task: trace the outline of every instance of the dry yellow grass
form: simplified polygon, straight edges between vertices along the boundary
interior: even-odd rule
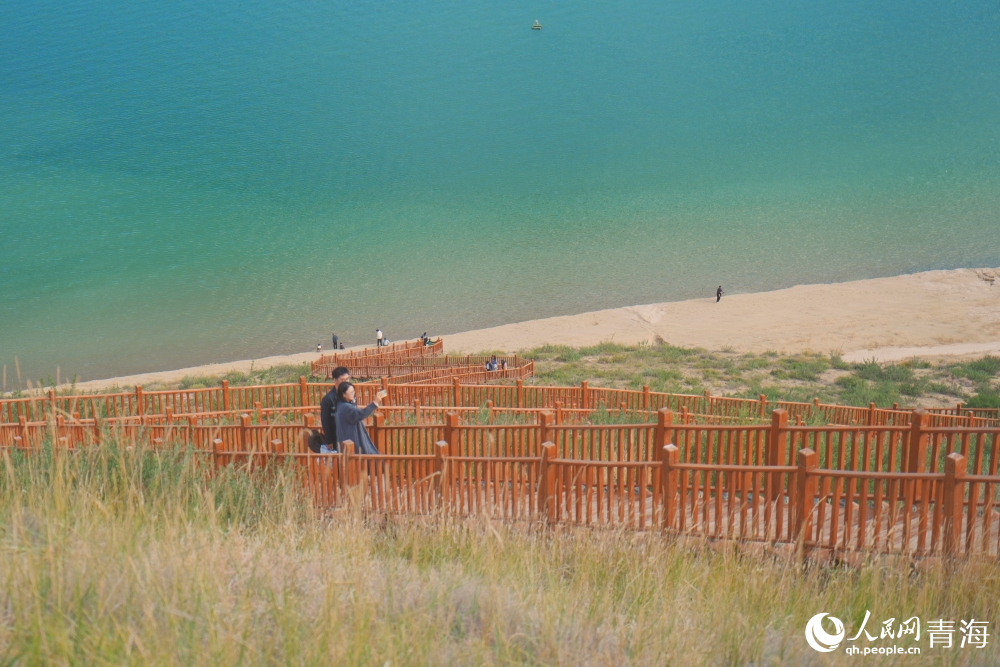
[[[317,517],[303,500],[290,470],[251,475],[234,469],[208,480],[196,459],[181,451],[126,450],[113,444],[74,453],[6,454],[0,483],[0,659],[13,664],[152,664],[175,665],[300,664],[442,665],[461,664],[836,664],[852,660],[841,651],[825,655],[811,651],[802,637],[807,618],[824,610],[855,626],[870,608],[874,624],[886,618],[995,619],[1000,589],[1000,566],[992,562],[912,569],[907,563],[815,568],[802,572],[775,558],[740,555],[731,550],[669,543],[662,535],[563,530],[428,517],[394,520],[349,513]],[[992,642],[984,649],[928,650],[923,636],[924,656],[891,658],[876,664],[996,664],[999,655]]]

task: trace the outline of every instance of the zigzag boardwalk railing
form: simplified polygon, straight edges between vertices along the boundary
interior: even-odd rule
[[[337,366],[349,366],[353,364],[365,364],[375,361],[380,363],[391,362],[400,362],[411,359],[417,359],[425,357],[438,357],[443,351],[443,340],[439,339],[431,345],[427,345],[421,340],[391,344],[387,346],[338,352],[328,355],[321,355],[320,359],[311,363],[311,371],[313,375],[325,377]]]
[[[503,520],[539,519],[554,523],[664,530],[668,533],[706,538],[794,545],[800,554],[898,553],[914,557],[1000,554],[1000,478],[995,450],[1000,428],[943,428],[932,425],[932,416],[918,410],[909,426],[789,426],[785,411],[774,411],[770,425],[706,425],[674,423],[671,411],[662,409],[653,424],[559,425],[553,412],[540,412],[538,423],[479,425],[463,423],[457,413],[447,413],[444,424],[379,426],[373,430],[382,456],[355,456],[350,445],[343,454],[319,455],[304,452],[302,424],[255,424],[249,414],[232,424],[144,423],[145,417],[73,422],[61,418],[0,428],[0,444],[6,449],[83,448],[113,437],[129,446],[147,443],[158,449],[185,445],[215,465],[262,467],[297,461],[304,484],[318,508],[335,508],[358,502],[366,511],[396,513],[449,512],[458,515],[486,515]]]
[[[444,383],[414,384],[393,384],[384,379],[380,382],[358,383],[359,402],[369,402],[381,387],[388,390],[387,406],[456,407],[483,407],[490,403],[495,408],[574,410],[611,410],[649,414],[666,407],[675,412],[720,420],[746,420],[763,419],[775,408],[785,410],[793,421],[837,423],[854,426],[910,426],[912,411],[879,409],[872,404],[866,408],[805,403],[769,402],[762,396],[756,399],[669,394],[650,391],[648,387],[638,390],[592,388],[584,381],[579,387],[549,387],[526,385],[521,379],[512,384],[474,384],[502,378],[504,371],[484,372],[469,376],[448,378]],[[93,395],[60,395],[51,390],[44,396],[0,400],[0,424],[17,424],[22,417],[29,422],[44,421],[53,416],[111,419],[176,414],[212,414],[316,407],[332,387],[331,383],[308,383],[304,377],[297,383],[232,388],[225,380],[220,387],[184,390],[146,391],[136,386],[135,391]],[[958,414],[926,413],[926,426],[938,428],[980,428],[1000,426],[1000,421],[987,412],[955,409]]]

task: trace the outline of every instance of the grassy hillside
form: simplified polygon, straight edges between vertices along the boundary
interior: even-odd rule
[[[435,517],[398,521],[349,513],[316,517],[298,494],[290,469],[252,477],[239,469],[207,480],[194,458],[181,451],[127,450],[113,443],[73,454],[5,455],[0,480],[0,658],[4,664],[255,665],[662,664],[826,664],[848,659],[841,653],[823,657],[806,646],[802,632],[809,617],[824,610],[856,628],[869,608],[876,624],[887,618],[996,619],[1000,608],[1000,565],[994,562],[913,568],[907,562],[882,561],[856,568],[814,567],[802,572],[773,555],[748,555],[700,544],[673,544],[663,536],[502,526],[484,521],[456,522]],[[923,636],[924,656],[889,658],[878,664],[996,664],[994,627],[986,650],[958,648],[931,656]]]
[[[932,363],[918,359],[892,364],[870,362],[849,365],[837,355],[715,352],[666,345],[623,345],[605,343],[587,348],[547,346],[525,351],[521,355],[536,361],[536,384],[578,384],[585,379],[593,385],[639,389],[648,384],[655,391],[699,394],[706,390],[714,394],[756,398],[763,393],[771,400],[810,401],[818,397],[822,402],[866,406],[873,401],[880,407],[891,407],[895,402],[905,407],[950,407],[961,401],[970,407],[1000,407],[1000,357],[986,356],[978,359]],[[146,385],[146,390],[219,386],[223,379],[236,386],[297,382],[301,375],[320,382],[322,378],[310,377],[309,364],[279,366],[247,372],[231,372],[223,376],[188,376],[177,383]]]
[[[548,346],[532,350],[525,355],[536,361],[537,382],[545,384],[576,384],[585,379],[596,385],[638,389],[647,384],[655,391],[699,394],[708,389],[714,394],[756,398],[763,393],[771,400],[810,401],[817,396],[823,402],[865,406],[874,401],[880,407],[890,407],[895,403],[905,406],[952,406],[960,401],[982,407],[1000,407],[996,386],[1000,369],[1000,358],[987,356],[975,361],[932,363],[914,359],[898,364],[880,364],[873,361],[859,364],[847,364],[836,355],[782,355],[777,353],[751,354],[680,348],[664,344],[630,346],[605,343],[587,348]]]

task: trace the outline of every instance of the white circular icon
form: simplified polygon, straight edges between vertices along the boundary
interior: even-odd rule
[[[829,620],[833,623],[835,630],[835,634],[830,634],[825,631],[822,626],[822,619],[828,615],[826,612],[817,614],[810,619],[805,629],[805,637],[809,645],[815,650],[821,652],[830,652],[835,650],[839,646],[845,635],[844,627],[841,621],[837,617],[829,616]]]

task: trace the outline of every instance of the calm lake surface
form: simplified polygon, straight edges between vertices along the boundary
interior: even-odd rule
[[[370,341],[377,326],[394,340],[594,309],[712,295],[720,282],[732,293],[941,268],[1000,265],[1000,7],[996,2],[858,1],[819,2],[707,0],[596,2],[195,2],[2,0],[0,52],[0,359],[13,386],[15,356],[26,378],[78,374],[83,379],[314,349],[335,331],[350,345]]]

